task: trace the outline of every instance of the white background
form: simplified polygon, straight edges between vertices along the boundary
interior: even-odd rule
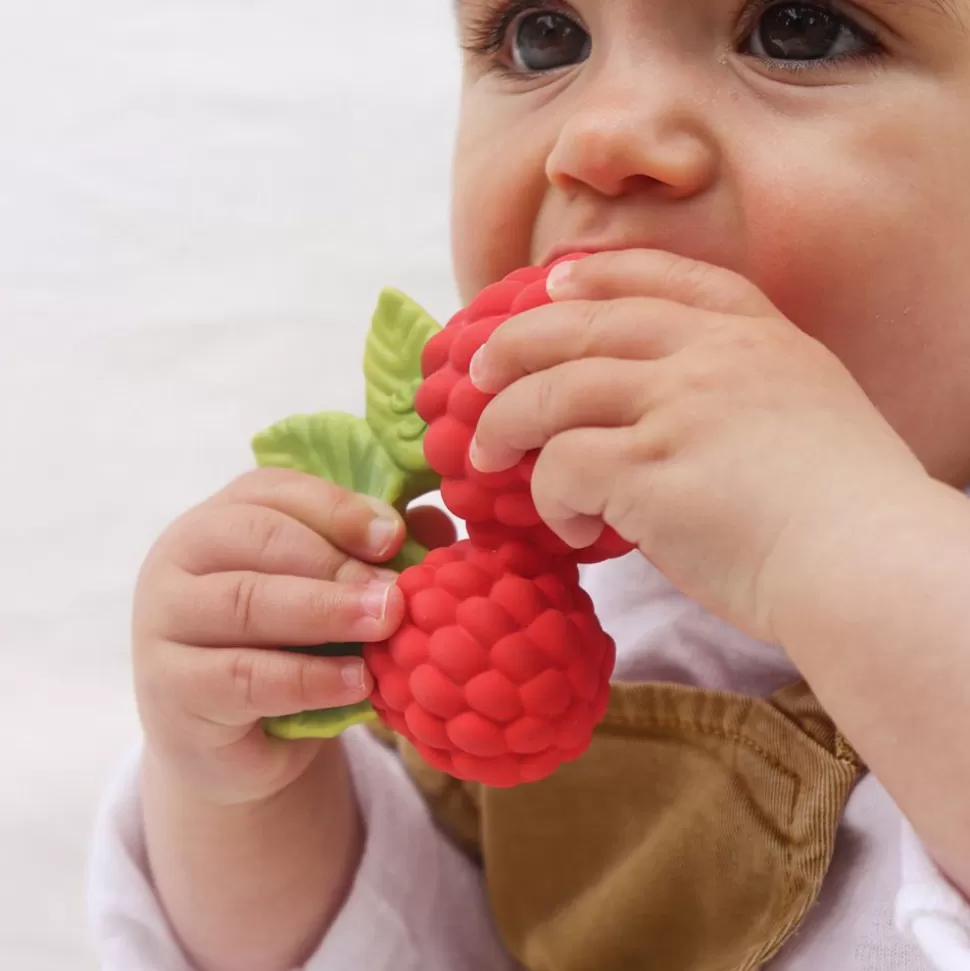
[[[86,943],[82,890],[90,830],[99,792],[138,729],[129,684],[129,599],[140,561],[153,539],[172,518],[250,465],[249,437],[290,412],[363,407],[358,358],[379,287],[399,285],[441,319],[456,308],[448,261],[447,195],[457,73],[449,0],[0,0],[0,754],[0,968],[22,971],[89,971],[96,966]]]

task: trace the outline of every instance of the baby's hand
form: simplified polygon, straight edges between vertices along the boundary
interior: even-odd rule
[[[472,449],[474,465],[486,472],[513,466],[528,450],[541,449],[531,482],[537,510],[554,531],[575,547],[589,545],[607,523],[632,543],[687,594],[755,636],[775,641],[775,613],[794,577],[810,574],[805,565],[824,566],[874,507],[927,477],[922,466],[834,354],[787,320],[753,284],[728,271],[655,251],[601,253],[571,264],[566,279],[549,278],[554,303],[522,314],[500,327],[472,362],[471,378],[482,391],[499,393],[483,413]]]
[[[266,468],[243,476],[223,491],[177,521],[159,540],[143,566],[135,601],[134,654],[137,694],[149,751],[179,782],[219,803],[237,803],[268,799],[297,779],[313,761],[322,741],[281,742],[267,737],[260,726],[262,718],[358,703],[369,695],[373,684],[361,658],[320,658],[283,650],[332,643],[359,643],[384,639],[396,629],[403,616],[403,602],[393,573],[374,566],[395,556],[406,533],[399,515],[389,507],[301,473]],[[429,525],[441,534],[441,523],[425,519],[425,535]]]

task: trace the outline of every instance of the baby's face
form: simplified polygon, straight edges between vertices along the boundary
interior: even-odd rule
[[[518,266],[545,262],[564,251],[633,246],[666,250],[734,269],[755,282],[795,324],[833,349],[934,474],[959,484],[970,480],[970,0],[818,0],[812,3],[726,0],[460,0],[460,32],[466,50],[462,114],[455,168],[454,248],[457,277],[464,299]]]

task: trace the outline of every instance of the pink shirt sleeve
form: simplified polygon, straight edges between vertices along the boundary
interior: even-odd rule
[[[479,871],[436,830],[423,803],[394,757],[362,730],[354,729],[344,739],[367,828],[365,853],[348,901],[319,949],[301,971],[348,971],[356,968],[383,971],[511,971],[518,967],[503,948],[491,921]],[[124,763],[105,798],[98,821],[90,863],[88,896],[90,924],[102,971],[195,971],[180,949],[156,897],[148,874],[137,782],[139,756],[137,751]],[[938,971],[970,971],[970,902],[950,884],[929,857],[908,825],[902,835],[901,883],[896,902],[896,921],[899,931],[914,941]]]
[[[970,903],[946,878],[929,856],[918,837],[908,824],[904,824],[902,836],[901,884],[896,903],[896,923],[900,931],[910,937],[939,971],[970,971]]]
[[[437,831],[423,802],[395,758],[361,729],[352,729],[344,738],[367,830],[364,858],[347,902],[318,951],[300,971],[347,971],[355,968],[382,971],[511,971],[518,967],[502,946],[491,920],[479,870]],[[147,869],[138,790],[138,753],[123,766],[102,807],[91,857],[88,896],[91,929],[103,971],[194,971],[176,942],[152,888]]]

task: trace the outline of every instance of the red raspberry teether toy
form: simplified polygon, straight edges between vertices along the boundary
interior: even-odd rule
[[[364,361],[368,406],[365,420],[341,413],[295,416],[259,435],[253,444],[261,464],[297,468],[404,508],[417,496],[440,487],[447,508],[466,522],[470,540],[428,554],[409,539],[394,562],[407,609],[402,625],[387,642],[368,645],[322,645],[314,651],[334,655],[362,652],[376,683],[370,703],[266,720],[266,731],[281,738],[334,737],[354,723],[377,717],[414,744],[429,764],[458,778],[498,787],[538,781],[585,751],[607,707],[615,650],[578,581],[579,565],[623,555],[633,548],[608,527],[593,546],[577,551],[565,544],[540,519],[530,493],[535,453],[502,474],[481,474],[471,466],[467,455],[478,421],[490,398],[473,387],[467,373],[473,354],[507,318],[549,302],[546,285],[549,268],[527,268],[486,289],[441,330],[422,309],[397,291],[384,291],[373,321]]]
[[[408,605],[407,621],[387,643],[364,647],[364,657],[378,684],[371,701],[383,721],[411,741],[429,764],[454,776],[501,788],[539,779],[584,753],[609,701],[609,680],[615,660],[613,641],[599,628],[589,596],[579,587],[576,567],[563,561],[545,561],[521,544],[509,544],[497,552],[477,550],[467,541],[430,553],[422,565],[405,570],[399,581]]]
[[[441,496],[449,511],[466,522],[469,537],[476,546],[495,550],[507,541],[523,541],[552,556],[590,563],[621,556],[634,548],[608,527],[591,547],[574,551],[541,521],[531,496],[530,485],[535,454],[525,457],[519,465],[502,473],[480,473],[469,464],[468,451],[479,418],[492,397],[475,389],[467,373],[473,355],[503,322],[515,315],[551,302],[545,288],[550,268],[523,268],[484,290],[468,307],[454,316],[446,327],[428,341],[422,356],[423,381],[415,396],[414,408],[428,425],[423,448],[429,465],[442,476]]]

